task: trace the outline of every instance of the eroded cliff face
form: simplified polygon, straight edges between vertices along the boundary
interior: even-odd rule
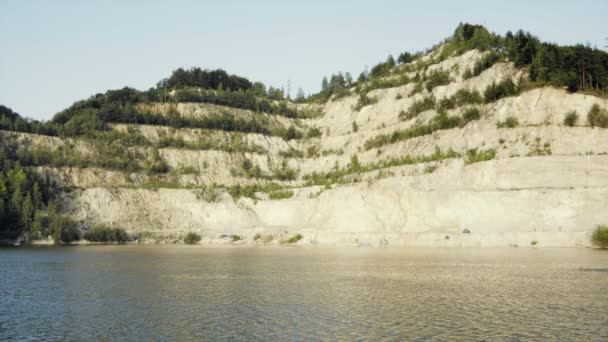
[[[455,246],[582,246],[588,244],[590,232],[598,225],[608,223],[608,212],[604,210],[608,197],[608,129],[587,127],[586,114],[595,103],[608,109],[608,101],[589,95],[568,93],[564,90],[546,87],[533,89],[486,104],[468,105],[445,110],[447,115],[461,117],[466,109],[477,108],[481,118],[454,127],[407,139],[399,139],[377,146],[366,144],[369,139],[430,123],[439,115],[436,109],[426,110],[405,121],[399,114],[408,111],[414,103],[432,95],[437,103],[463,89],[483,91],[492,83],[509,78],[519,83],[526,74],[509,63],[498,63],[478,76],[464,80],[462,74],[484,55],[477,51],[470,51],[460,56],[449,58],[426,69],[402,73],[410,77],[435,70],[449,71],[452,82],[430,90],[416,91],[414,82],[398,87],[372,90],[368,95],[378,101],[355,111],[358,94],[331,100],[321,107],[322,116],[304,120],[273,118],[279,125],[303,128],[317,127],[323,134],[319,137],[286,141],[278,137],[142,125],[113,125],[114,130],[138,132],[154,143],[165,137],[178,137],[187,142],[213,141],[212,148],[160,148],[158,154],[170,167],[172,173],[156,177],[173,186],[150,186],[150,175],[91,168],[38,168],[61,184],[78,188],[65,194],[67,212],[79,221],[90,224],[101,223],[119,226],[153,240],[177,240],[189,232],[200,233],[206,242],[220,242],[222,236],[238,234],[247,242],[277,243],[297,233],[303,236],[300,244]],[[266,183],[276,169],[283,167],[296,171],[296,180],[271,180],[293,192],[292,198],[270,200],[267,193],[257,193],[257,199],[231,197],[227,190],[218,187],[209,190],[213,183],[226,186]],[[45,146],[52,148],[70,143],[85,153],[95,153],[95,148],[82,141],[70,141],[27,134],[2,132],[3,138],[17,141],[24,146]],[[176,109],[183,116],[206,115],[217,108],[204,104],[182,103]],[[305,175],[326,174],[341,169],[341,180],[318,185]],[[239,173],[245,159],[256,166],[264,177],[249,177]],[[572,128],[564,125],[565,114],[575,110],[580,118]],[[471,151],[492,151],[491,157],[475,161]],[[497,124],[515,118],[517,127],[505,127]],[[224,147],[235,143],[248,148],[236,151]],[[240,109],[238,115],[256,115]],[[360,165],[353,167],[353,155]],[[163,112],[160,104],[153,109]]]

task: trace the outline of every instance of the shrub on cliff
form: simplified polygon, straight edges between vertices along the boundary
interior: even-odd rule
[[[505,97],[516,95],[519,93],[519,88],[515,82],[514,82],[509,78],[497,83],[493,83],[487,87],[484,93],[485,102],[489,103]]]
[[[297,242],[301,240],[304,237],[299,233],[291,237],[285,241],[288,244],[292,244]]]
[[[201,241],[201,236],[193,232],[189,232],[184,238],[184,243],[189,244],[195,244]]]
[[[572,111],[567,113],[564,119],[564,124],[567,126],[571,127],[575,126],[578,120],[578,115],[576,111]]]
[[[608,128],[608,111],[599,107],[599,106],[600,105],[594,104],[588,113],[588,117],[587,118],[590,125],[604,128]]]
[[[591,239],[592,244],[599,247],[604,249],[608,247],[608,226],[606,225],[599,225],[593,233]]]

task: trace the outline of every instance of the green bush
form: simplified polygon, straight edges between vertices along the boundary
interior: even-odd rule
[[[483,71],[490,68],[503,57],[501,54],[497,52],[491,51],[485,55],[478,61],[475,64],[472,70],[466,75],[465,79],[480,75]]]
[[[66,243],[70,243],[74,241],[80,240],[80,231],[78,228],[78,224],[72,219],[68,217],[62,216],[58,216],[54,224],[55,231],[54,235],[55,243],[59,243],[59,241]]]
[[[232,242],[236,242],[242,240],[242,237],[238,235],[232,235],[231,238]]]
[[[293,197],[294,193],[293,191],[289,190],[276,190],[278,191],[274,191],[269,194],[269,198],[274,200],[287,199]]]
[[[493,149],[479,151],[478,149],[470,149],[472,150],[468,150],[465,156],[465,164],[470,164],[485,161],[494,159],[496,155],[496,151]]]
[[[594,104],[588,113],[588,117],[587,118],[590,125],[604,128],[608,128],[608,111],[599,107],[599,106],[600,105]]]
[[[198,234],[193,232],[189,232],[183,239],[185,244],[196,244],[201,241],[201,236]]]
[[[601,248],[608,248],[608,226],[604,225],[599,225],[593,233],[591,237],[591,241],[594,246],[597,246]]]
[[[519,93],[519,89],[517,85],[509,78],[508,78],[498,83],[493,83],[487,87],[484,93],[484,98],[486,103],[492,102],[505,97],[516,95]]]
[[[512,116],[511,116],[507,118],[506,118],[504,122],[498,122],[497,125],[498,128],[514,128],[519,126],[519,122],[517,118]]]
[[[354,105],[353,110],[358,111],[362,109],[364,107],[375,103],[379,101],[377,97],[371,97],[369,96],[365,93],[361,93],[359,96],[357,103]]]
[[[89,241],[94,242],[115,242],[122,243],[126,242],[130,240],[129,236],[124,229],[120,228],[115,228],[99,225],[92,228],[85,234],[84,238]]]
[[[476,120],[479,120],[481,117],[481,113],[479,109],[474,107],[470,108],[468,108],[463,114],[463,116],[464,122],[468,122]]]
[[[427,77],[426,84],[426,88],[428,92],[432,91],[435,87],[449,84],[451,81],[450,76],[448,71],[446,71],[437,70],[429,73]]]
[[[283,160],[281,164],[281,167],[273,168],[272,170],[272,174],[274,178],[284,181],[291,181],[296,179],[298,171],[289,167],[287,163],[287,161]]]
[[[575,126],[578,120],[578,115],[576,111],[573,111],[569,112],[565,115],[564,122],[565,125],[571,127]]]
[[[435,97],[431,95],[423,98],[423,99],[413,102],[409,108],[407,112],[400,114],[400,118],[403,120],[409,120],[415,117],[420,113],[434,108],[436,103]]]
[[[312,138],[319,137],[323,134],[322,133],[319,128],[315,127],[311,127],[307,132],[305,136],[308,139]]]
[[[286,241],[287,244],[291,244],[296,243],[302,239],[303,237],[302,235],[298,233],[299,234],[294,235],[288,239]]]

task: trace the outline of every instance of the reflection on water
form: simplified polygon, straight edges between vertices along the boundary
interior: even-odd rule
[[[0,249],[0,340],[104,340],[336,340],[475,340],[518,339],[608,340],[608,272],[594,271],[608,269],[608,253],[586,249],[397,249],[210,248],[197,247],[88,246],[60,248]]]

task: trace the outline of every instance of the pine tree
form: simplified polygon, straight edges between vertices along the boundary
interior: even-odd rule
[[[296,101],[301,101],[305,100],[305,94],[302,88],[299,88],[297,92],[296,99]]]
[[[326,92],[328,88],[329,84],[327,79],[328,78],[324,76],[322,81],[321,90],[322,92]]]

